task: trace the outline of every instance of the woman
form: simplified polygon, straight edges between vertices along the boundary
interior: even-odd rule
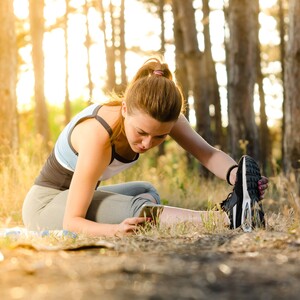
[[[175,141],[194,156],[208,169],[221,179],[227,179],[228,183],[241,185],[236,174],[247,168],[241,165],[237,168],[236,162],[225,153],[212,147],[195,132],[181,112],[183,107],[183,98],[179,88],[175,84],[168,66],[157,59],[149,59],[139,70],[126,90],[123,98],[116,97],[111,101],[102,105],[93,104],[82,111],[67,125],[60,135],[53,150],[31,189],[28,193],[23,205],[23,222],[28,229],[63,229],[95,236],[112,236],[132,232],[147,219],[139,216],[140,210],[144,204],[155,206],[160,203],[159,195],[153,186],[146,182],[132,182],[98,188],[99,183],[130,167],[137,162],[139,155],[160,144],[170,135]],[[202,222],[207,213],[166,206],[159,217],[161,223],[170,223],[183,221]],[[245,196],[240,195],[229,198],[222,206],[229,214],[231,227],[236,228],[244,222],[235,212],[245,201]],[[263,195],[264,191],[267,187],[267,179],[260,176],[259,171],[254,174],[255,184],[255,191],[249,190],[250,211]],[[215,212],[225,223],[229,221],[225,212]],[[247,158],[248,169],[253,167],[254,162]],[[262,189],[258,193],[258,181]],[[246,214],[239,208],[238,213]]]

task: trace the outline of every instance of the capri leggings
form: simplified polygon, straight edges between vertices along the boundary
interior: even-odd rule
[[[124,219],[136,216],[138,216],[139,212],[144,204],[155,206],[160,203],[160,197],[156,190],[150,183],[142,181],[137,181],[113,185],[101,186],[96,190],[86,215],[86,219],[100,223],[115,224],[121,223]],[[22,214],[24,225],[31,230],[59,230],[63,229],[63,220],[66,204],[68,194],[68,190],[62,191],[52,188],[34,185],[28,193],[23,203]],[[147,196],[151,195],[156,203],[152,202]]]

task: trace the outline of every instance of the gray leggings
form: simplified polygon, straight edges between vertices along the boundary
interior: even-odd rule
[[[113,185],[103,186],[99,187],[95,192],[85,218],[100,223],[115,224],[120,223],[125,219],[131,217],[138,216],[140,210],[143,204],[152,205],[160,204],[160,198],[155,188],[150,183],[142,181],[131,182]],[[24,225],[31,230],[59,230],[63,229],[63,218],[68,194],[68,190],[62,191],[56,189],[35,185],[34,184],[28,193],[23,203],[22,214]],[[146,198],[144,194],[150,194],[157,204]]]

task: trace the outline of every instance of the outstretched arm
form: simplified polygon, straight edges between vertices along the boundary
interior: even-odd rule
[[[171,132],[170,135],[177,143],[187,151],[193,155],[196,159],[215,175],[222,179],[226,179],[226,175],[228,170],[231,166],[236,165],[236,162],[228,155],[222,151],[214,147],[209,144],[193,129],[188,121],[184,116],[185,115],[180,115]],[[235,176],[236,170],[233,170],[230,180],[231,184],[235,182]]]
[[[222,179],[226,179],[227,173],[229,169],[233,166],[237,164],[231,157],[224,152],[214,147],[209,144],[193,129],[188,121],[184,116],[185,115],[180,115],[171,132],[170,135],[177,143],[187,151],[193,155],[196,159],[215,175]],[[260,198],[263,199],[265,191],[268,187],[268,178],[262,176],[258,183],[259,186]],[[237,168],[234,168],[230,173],[229,182],[233,185],[235,185]]]

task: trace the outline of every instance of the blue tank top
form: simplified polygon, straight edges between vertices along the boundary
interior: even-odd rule
[[[70,185],[72,177],[76,167],[78,156],[78,154],[71,144],[71,134],[76,125],[85,120],[91,118],[96,118],[107,131],[110,136],[112,135],[112,130],[105,120],[97,114],[102,105],[97,104],[92,104],[83,110],[75,116],[63,130],[59,136],[55,144],[54,149],[48,158],[45,164],[35,182],[35,184],[54,188],[62,190],[68,189]],[[110,163],[101,176],[97,185],[99,185],[100,181],[108,179],[122,171],[130,167],[137,162],[139,155],[137,154],[134,160],[128,160],[119,155],[115,151],[114,145],[112,145],[112,155]]]

